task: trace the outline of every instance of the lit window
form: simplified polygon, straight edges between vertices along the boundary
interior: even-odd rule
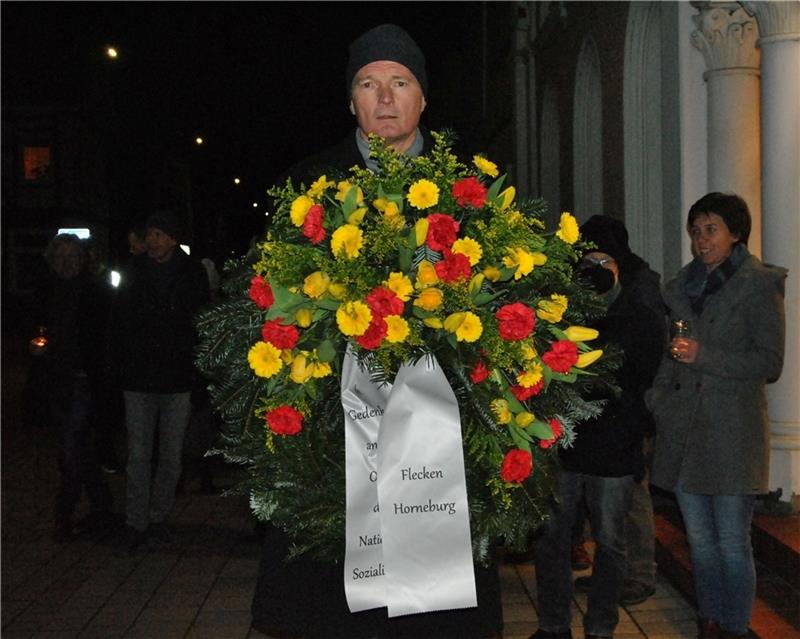
[[[48,176],[50,170],[51,156],[51,151],[50,147],[44,146],[26,146],[23,150],[23,157],[24,179],[27,181],[38,181]]]

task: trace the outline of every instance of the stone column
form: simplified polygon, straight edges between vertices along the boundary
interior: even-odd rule
[[[793,498],[795,510],[800,508],[800,382],[800,1],[784,2],[751,2],[742,4],[757,17],[760,36],[758,44],[761,50],[761,83],[763,251],[764,261],[785,267],[789,270],[786,286],[786,345],[783,373],[778,382],[768,387],[769,410],[771,421],[772,448],[770,482],[770,490],[782,489],[782,500]]]
[[[761,181],[759,90],[759,52],[755,45],[758,37],[757,21],[737,2],[703,2],[691,2],[701,12],[693,17],[698,30],[692,33],[692,44],[703,53],[706,64],[708,138],[708,191],[735,192],[745,199],[751,211],[753,224],[748,246],[753,255],[761,256]]]

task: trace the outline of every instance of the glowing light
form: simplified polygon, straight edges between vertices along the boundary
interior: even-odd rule
[[[180,248],[188,255],[192,254],[191,253],[191,250],[189,245],[181,244],[180,243]]]
[[[91,237],[90,229],[86,228],[60,228],[57,230],[57,234],[71,234],[76,236],[80,239],[87,239]]]
[[[240,178],[236,177],[233,180],[234,184],[239,185],[241,182]]]
[[[110,285],[116,288],[119,286],[121,279],[121,274],[117,271],[112,270],[109,275]]]
[[[258,203],[257,202],[253,202],[252,204],[253,208],[257,208],[258,207]]]
[[[197,145],[201,145],[204,143],[204,139],[201,137],[199,136],[195,138],[195,141]]]
[[[118,56],[118,52],[116,48],[109,45],[106,49],[106,55],[110,58],[115,60]]]

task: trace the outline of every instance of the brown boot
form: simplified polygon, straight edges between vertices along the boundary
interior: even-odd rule
[[[718,621],[701,618],[699,618],[697,623],[698,625],[698,639],[719,639],[721,636],[721,629]]]

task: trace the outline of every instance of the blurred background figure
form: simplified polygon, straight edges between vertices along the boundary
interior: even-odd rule
[[[47,403],[49,419],[59,434],[61,483],[55,506],[55,540],[60,541],[72,540],[79,532],[106,528],[113,522],[111,495],[98,465],[91,434],[90,416],[95,409],[95,389],[102,372],[110,298],[108,287],[86,271],[86,252],[81,240],[76,235],[60,234],[51,239],[44,256],[50,270],[46,280],[37,288],[33,317],[35,335],[28,348],[35,359],[33,376],[39,387],[33,390]],[[85,488],[91,512],[76,525],[72,518]]]
[[[134,551],[152,536],[161,541],[170,541],[172,535],[166,521],[174,504],[176,488],[181,475],[184,438],[191,411],[190,397],[195,381],[193,350],[196,343],[196,333],[193,323],[194,314],[208,301],[208,277],[202,266],[178,247],[183,235],[183,225],[179,217],[171,211],[158,211],[149,217],[146,224],[146,252],[134,256],[122,273],[114,308],[113,327],[125,407],[125,418],[128,440],[126,515],[126,537],[123,541],[124,551]],[[158,436],[158,461],[153,475],[153,443]]]

